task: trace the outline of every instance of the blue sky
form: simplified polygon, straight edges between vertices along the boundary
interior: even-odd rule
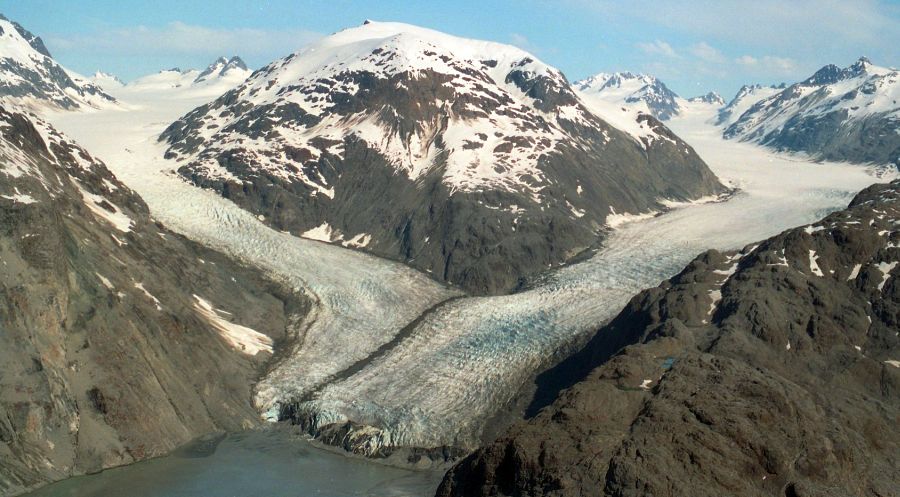
[[[774,83],[802,79],[826,63],[847,65],[863,54],[882,66],[900,66],[900,0],[543,0],[365,1],[343,0],[313,1],[156,0],[152,2],[132,0],[69,1],[65,0],[0,0],[0,12],[43,38],[56,59],[71,69],[86,74],[102,68],[127,80],[168,67],[203,67],[218,55],[240,54],[254,69],[295,50],[318,37],[362,22],[366,18],[412,23],[467,37],[486,39],[518,45],[560,69],[573,81],[601,71],[631,70],[656,74],[683,97],[718,90],[728,99],[743,83]]]

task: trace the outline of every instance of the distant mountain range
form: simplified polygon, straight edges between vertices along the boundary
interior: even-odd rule
[[[628,72],[610,74],[602,73],[575,83],[580,93],[595,102],[604,102],[667,120],[678,116],[690,105],[708,105],[719,108],[714,124],[722,127],[724,138],[751,141],[782,151],[807,153],[819,159],[865,163],[900,165],[900,106],[900,77],[897,70],[873,65],[869,59],[863,57],[845,69],[829,64],[805,80],[791,85],[745,85],[728,104],[716,92],[688,99],[681,98],[656,77]]]
[[[402,23],[370,23],[340,32],[257,71],[248,81],[211,103],[194,110],[168,128],[160,138],[170,145],[166,156],[188,162],[178,171],[198,185],[214,189],[280,228],[328,242],[345,244],[403,261],[476,293],[506,292],[517,287],[524,277],[565,261],[595,244],[608,216],[614,213],[637,213],[657,208],[660,198],[692,199],[724,190],[694,151],[652,116],[633,117],[623,132],[588,109],[561,73],[518,48],[494,43],[464,39]]]
[[[807,79],[784,88],[758,89],[754,96],[756,101],[735,119],[736,111],[720,122],[728,125],[723,134],[727,138],[755,142],[781,150],[807,153],[815,157],[828,160],[900,165],[900,74],[897,70],[876,66],[864,57],[844,69],[829,64]]]
[[[138,78],[126,84],[115,76],[98,71],[91,79],[94,84],[108,91],[115,91],[120,89],[152,91],[157,90],[202,88],[222,88],[222,92],[243,82],[252,72],[238,55],[230,58],[220,57],[213,62],[205,70],[173,68]]]

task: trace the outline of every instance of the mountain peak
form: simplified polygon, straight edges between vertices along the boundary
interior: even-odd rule
[[[178,173],[203,187],[250,181],[266,190],[261,181],[290,193],[278,207],[280,213],[260,212],[269,220],[287,219],[279,228],[410,260],[414,253],[416,266],[476,292],[498,292],[516,286],[520,275],[530,274],[595,235],[614,207],[621,212],[627,190],[639,192],[648,207],[637,207],[628,194],[629,209],[645,210],[679,183],[679,199],[719,191],[718,183],[695,153],[652,116],[632,113],[619,131],[582,102],[562,73],[515,46],[462,38],[406,24],[379,22],[342,30],[256,71],[240,85],[170,125],[159,139],[170,144],[165,156],[184,160]],[[514,263],[492,262],[499,250],[524,254],[539,232],[549,236],[548,229],[574,234],[540,257],[515,257]],[[503,229],[467,229],[480,215],[503,220]],[[622,171],[623,164],[646,172],[651,182]],[[384,198],[398,199],[377,210],[369,207]],[[354,211],[361,214],[340,219],[337,213]],[[382,224],[374,217],[383,215],[392,220]],[[416,206],[434,205],[430,213]]]
[[[829,64],[823,67],[812,76],[800,84],[805,86],[824,85],[833,84],[840,81],[865,75],[880,74],[888,70],[876,67],[867,56],[861,56],[857,61],[845,68],[841,68],[833,64]]]
[[[865,56],[861,56],[857,61],[846,69],[847,74],[853,77],[863,74],[867,73],[868,71],[873,65],[870,59]]]
[[[41,38],[33,34],[16,22],[10,20],[1,14],[0,15],[0,20],[8,22],[25,41],[35,50],[39,53],[47,57],[52,57],[52,56],[44,44]],[[0,36],[4,32],[2,24],[0,24]]]
[[[99,88],[77,75],[66,70],[54,60],[40,38],[34,35],[17,23],[0,15],[0,91],[0,95],[13,98],[30,97],[44,105],[67,109],[74,109],[85,105],[96,107],[115,100],[103,92]]]
[[[646,109],[642,110],[661,120],[666,120],[679,113],[681,108],[679,104],[679,96],[669,89],[664,83],[654,76],[640,73],[625,72],[600,73],[573,84],[579,91],[600,97],[608,102],[631,104],[646,104]]]
[[[695,103],[699,103],[714,104],[720,106],[726,105],[722,96],[716,92],[712,91],[704,95],[699,96],[695,97],[689,99],[689,102]]]
[[[226,67],[231,68],[237,68],[243,70],[250,70],[246,64],[240,57],[235,55],[230,58],[226,63]]]
[[[194,83],[202,82],[215,77],[223,77],[229,74],[233,71],[238,71],[245,79],[249,70],[244,61],[239,57],[234,55],[230,59],[224,56],[220,56],[195,78]]]

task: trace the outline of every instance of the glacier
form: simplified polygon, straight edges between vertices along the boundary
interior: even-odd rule
[[[614,316],[635,293],[675,274],[698,253],[709,248],[738,249],[791,227],[811,223],[829,212],[844,207],[858,190],[891,176],[876,169],[839,163],[814,163],[799,155],[780,155],[751,144],[723,141],[711,106],[688,108],[668,125],[696,149],[720,179],[738,190],[726,200],[671,205],[666,213],[628,213],[593,257],[580,263],[551,268],[527,290],[504,297],[467,297],[408,267],[359,252],[274,231],[257,218],[214,193],[191,186],[174,173],[180,163],[163,159],[163,147],[154,139],[171,121],[203,102],[204,94],[125,89],[113,94],[128,108],[84,113],[53,113],[48,119],[103,160],[120,179],[144,198],[154,217],[176,231],[255,266],[295,289],[307,293],[315,303],[308,317],[296,327],[297,343],[261,380],[256,389],[256,405],[272,420],[287,404],[311,421],[310,432],[330,424],[352,421],[361,452],[370,455],[385,447],[475,447],[486,429],[486,421],[514,399],[517,392],[564,351],[570,350]]]

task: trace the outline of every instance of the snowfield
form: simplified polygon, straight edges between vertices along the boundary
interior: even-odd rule
[[[667,124],[698,151],[722,180],[741,190],[727,201],[676,205],[667,214],[618,213],[632,220],[616,227],[602,250],[587,261],[549,271],[527,291],[509,296],[449,299],[459,294],[404,266],[331,245],[278,233],[216,194],[197,189],[177,178],[172,171],[180,165],[162,158],[163,148],[154,139],[171,121],[203,102],[202,97],[148,91],[116,95],[130,110],[54,114],[50,120],[103,160],[120,179],[146,199],[154,217],[173,229],[252,264],[314,297],[315,307],[300,328],[298,345],[257,387],[257,403],[272,416],[282,404],[299,398],[298,412],[311,414],[317,426],[350,420],[365,426],[356,433],[370,454],[382,446],[475,446],[490,416],[510,401],[521,386],[550,363],[556,354],[580,342],[618,312],[633,294],[673,275],[706,248],[736,249],[791,227],[811,223],[831,211],[844,207],[855,193],[872,183],[890,178],[873,176],[875,170],[844,164],[810,163],[797,156],[778,155],[751,144],[723,141],[720,129],[708,124],[716,118],[712,106],[689,107]]]

